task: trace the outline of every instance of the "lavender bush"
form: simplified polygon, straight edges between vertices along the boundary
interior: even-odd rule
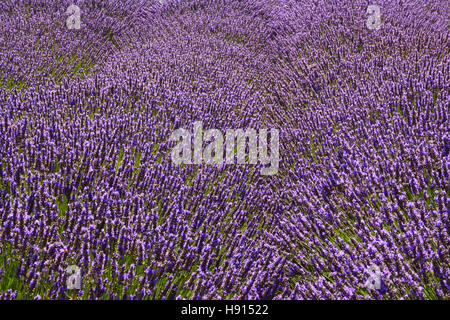
[[[0,299],[449,299],[449,161],[450,139],[448,117],[450,68],[448,20],[450,9],[447,1],[381,0],[376,3],[381,9],[381,27],[375,30],[367,28],[367,6],[375,4],[364,0],[245,0],[145,0],[95,1],[7,0],[0,3]],[[178,165],[171,162],[171,133],[180,128],[190,128],[198,120],[207,129],[272,128],[280,130],[280,167],[276,175],[259,175],[261,165]],[[81,8],[81,29],[66,28],[66,9],[73,4]],[[68,286],[68,266],[80,267],[81,289]],[[365,284],[374,265],[380,270],[379,286],[373,288]]]

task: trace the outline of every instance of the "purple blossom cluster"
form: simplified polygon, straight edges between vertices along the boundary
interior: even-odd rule
[[[366,28],[368,0],[247,0],[225,0],[105,1],[101,8],[98,1],[6,0],[0,6],[0,299],[450,299],[449,174],[450,133],[448,119],[450,66],[447,0],[379,0],[383,22],[379,31]],[[191,128],[194,121],[201,121],[205,129],[274,128],[280,130],[279,169],[277,175],[260,176],[260,165],[175,165],[171,160],[171,133],[179,128]],[[65,28],[66,8],[73,3],[81,8],[82,29],[76,31]],[[76,265],[81,269],[81,289],[67,289],[67,266]],[[379,268],[381,286],[375,289],[365,286],[371,265]]]

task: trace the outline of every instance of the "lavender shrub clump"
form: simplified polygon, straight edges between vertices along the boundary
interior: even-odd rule
[[[450,68],[448,20],[450,9],[446,0],[380,0],[382,26],[376,31],[366,27],[368,1],[223,0],[107,1],[100,8],[97,1],[5,0],[0,5],[0,299],[449,299],[449,161],[450,139],[448,119]],[[171,160],[171,134],[179,128],[190,128],[198,120],[208,129],[271,128],[279,129],[279,169],[276,175],[260,175],[261,165],[175,165]],[[68,30],[66,9],[73,4],[81,8],[81,29]],[[68,289],[68,266],[80,267],[81,289]],[[371,265],[380,269],[380,287],[371,289],[365,285]]]

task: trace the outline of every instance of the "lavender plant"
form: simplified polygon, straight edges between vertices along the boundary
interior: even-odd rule
[[[105,1],[42,1],[1,1],[0,10],[0,299],[449,299],[449,159],[450,141],[448,117],[450,68],[447,1],[392,0],[368,1],[225,0]],[[170,137],[178,129],[191,127],[200,120],[204,128],[221,130],[272,129],[279,133],[279,164],[277,174],[261,175],[262,163],[193,165],[173,163],[170,153],[176,144]],[[66,27],[69,5],[80,7],[80,29]],[[373,4],[381,10],[373,17]]]

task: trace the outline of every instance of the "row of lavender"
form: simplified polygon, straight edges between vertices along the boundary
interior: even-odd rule
[[[366,28],[368,1],[219,0],[151,1],[122,1],[119,6],[95,7],[95,1],[21,1],[7,2],[0,15],[1,51],[0,122],[0,287],[1,298],[118,299],[252,299],[449,298],[448,161],[450,138],[448,133],[449,75],[448,31],[445,19],[450,13],[446,1],[379,1],[383,21],[379,31]],[[277,128],[280,132],[280,169],[275,176],[260,176],[258,165],[205,166],[172,164],[170,134],[179,127],[192,128],[194,121],[202,121],[205,128]],[[82,28],[76,31],[65,28],[65,8],[74,3],[81,8]],[[67,266],[76,265],[81,269],[81,290],[67,290]],[[381,286],[376,289],[365,286],[371,265],[380,269]]]

